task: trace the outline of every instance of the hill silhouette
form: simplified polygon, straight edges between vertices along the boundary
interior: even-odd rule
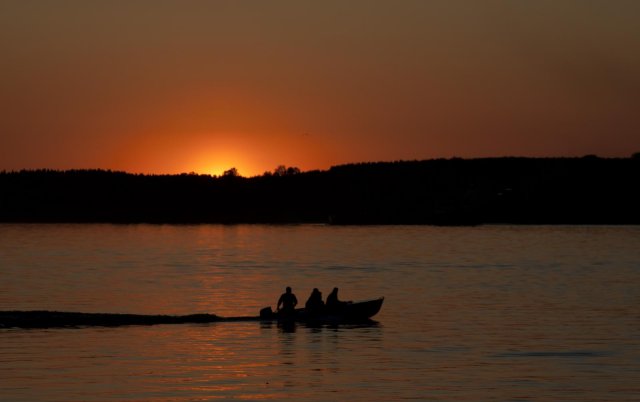
[[[297,168],[280,167],[273,173],[247,179],[231,173],[218,177],[193,174],[167,175],[143,175],[103,170],[30,170],[0,173],[0,222],[218,223],[321,223],[344,224],[418,224],[463,225],[489,223],[534,224],[640,224],[640,157],[629,158],[600,158],[593,156],[578,158],[520,158],[448,159],[350,164],[333,167],[325,171],[300,172]]]

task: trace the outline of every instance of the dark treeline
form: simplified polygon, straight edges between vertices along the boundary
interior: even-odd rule
[[[337,166],[325,171],[300,172],[297,168],[281,169],[259,177],[245,178],[232,173],[219,177],[192,174],[170,175],[140,175],[100,170],[82,170],[62,171],[43,170],[0,173],[0,222],[225,223],[315,223],[354,224],[441,224],[446,225],[496,223],[533,224],[640,224],[640,157],[629,158],[608,159],[591,156],[580,158],[512,158],[462,159],[368,163]]]

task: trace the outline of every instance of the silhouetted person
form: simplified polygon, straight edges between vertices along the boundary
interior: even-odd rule
[[[323,312],[324,308],[324,303],[322,299],[322,295],[320,291],[316,288],[314,288],[310,296],[305,304],[305,308],[307,312],[311,314],[315,314]]]
[[[293,313],[298,302],[296,296],[292,292],[291,287],[286,287],[286,292],[281,295],[278,301],[276,311],[284,313],[289,314]]]
[[[326,304],[326,308],[330,311],[334,311],[339,309],[345,305],[349,303],[348,302],[340,301],[338,298],[338,289],[337,287],[332,290],[332,291],[327,297]]]

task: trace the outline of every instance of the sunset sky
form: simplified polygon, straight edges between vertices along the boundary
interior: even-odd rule
[[[216,174],[235,166],[243,176],[257,175],[281,165],[296,166],[302,170],[323,169],[342,163],[386,160],[500,156],[628,156],[640,150],[640,1],[539,0],[533,1],[460,0],[220,1],[96,1],[0,1],[0,170],[96,168],[142,173],[169,173],[194,172]]]

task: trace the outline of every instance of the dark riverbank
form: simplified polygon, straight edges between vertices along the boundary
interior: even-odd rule
[[[581,158],[516,158],[458,159],[356,164],[337,166],[325,171],[300,172],[296,169],[250,178],[228,175],[216,177],[192,174],[170,175],[141,175],[99,170],[0,172],[0,222],[212,223],[288,223],[464,225],[490,223],[527,224],[640,224],[640,158],[600,158],[590,156]]]

